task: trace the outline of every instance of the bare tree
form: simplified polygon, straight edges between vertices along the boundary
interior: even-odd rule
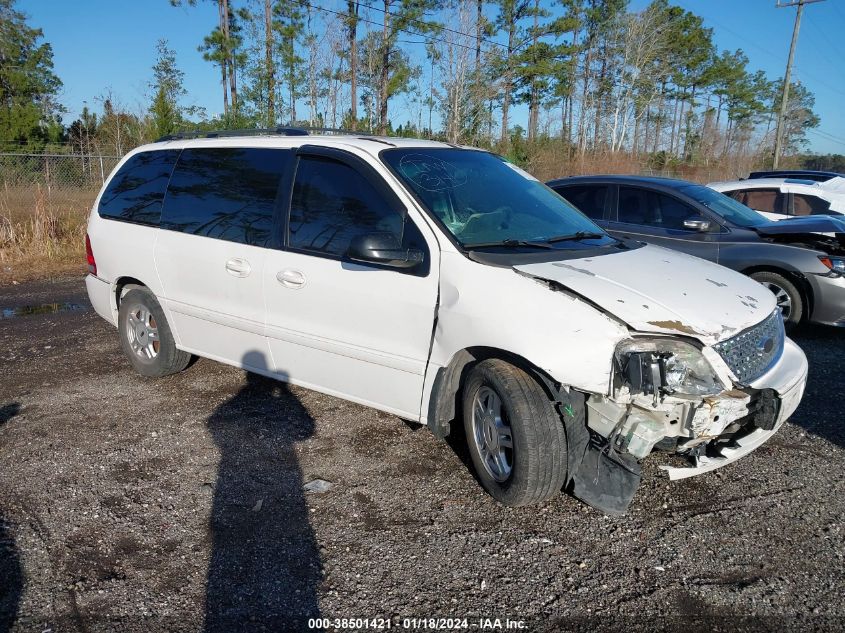
[[[445,98],[441,106],[443,112],[447,138],[453,143],[459,142],[466,122],[465,118],[473,113],[469,111],[467,93],[471,83],[469,79],[473,71],[472,58],[474,39],[470,34],[476,15],[472,0],[448,0],[443,8],[445,21],[451,25],[449,30],[445,31],[435,44],[437,51],[435,57]]]
[[[615,42],[614,49],[619,53],[614,63],[617,67],[614,73],[617,78],[610,91],[611,108],[609,114],[607,137],[611,152],[619,152],[623,147],[629,130],[644,114],[644,109],[636,106],[639,100],[649,102],[654,99],[656,92],[656,85],[647,74],[657,60],[667,51],[667,40],[662,34],[659,14],[650,7],[637,14],[624,14],[617,17],[613,26],[612,31]]]

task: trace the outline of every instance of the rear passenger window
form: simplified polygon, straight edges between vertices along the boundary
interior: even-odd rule
[[[816,196],[795,193],[793,196],[793,214],[797,216],[827,214],[830,210],[830,203]]]
[[[589,217],[598,220],[603,220],[605,205],[609,189],[607,185],[595,185],[593,186],[572,186],[559,188],[555,190],[568,201]]]
[[[162,202],[173,167],[179,154],[179,150],[164,150],[139,153],[128,159],[111,180],[102,195],[99,203],[98,212],[100,217],[148,225],[158,225],[161,217]]]
[[[291,202],[288,241],[290,247],[342,257],[346,254],[353,238],[359,235],[375,232],[391,232],[401,238],[403,233],[403,216],[386,202],[369,181],[352,168],[340,162],[325,158],[303,157],[298,164]]]
[[[752,188],[754,189],[738,190],[727,193],[741,203],[757,211],[785,214],[785,196],[777,189]]]
[[[293,150],[257,148],[209,148],[183,150],[171,178],[162,216],[162,228],[256,246],[267,247],[272,245],[276,201],[282,174],[293,157]]]

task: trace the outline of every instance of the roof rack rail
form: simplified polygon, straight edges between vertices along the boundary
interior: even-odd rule
[[[163,136],[154,142],[159,142],[203,138],[218,138],[248,136],[271,135],[294,136],[304,136],[308,135],[308,130],[304,128],[279,126],[275,128],[259,128],[228,130],[196,131],[185,131]]]
[[[314,132],[349,135],[363,137],[376,136],[376,134],[369,132],[341,128],[323,127],[304,127],[303,129],[310,133],[310,132]]]

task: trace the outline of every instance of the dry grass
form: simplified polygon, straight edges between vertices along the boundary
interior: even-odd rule
[[[529,149],[527,159],[529,171],[542,181],[569,176],[599,174],[632,174],[670,176],[704,184],[710,182],[721,180],[731,180],[747,176],[748,172],[761,167],[755,157],[732,157],[726,160],[715,160],[708,164],[689,165],[681,164],[660,166],[649,162],[649,156],[623,153],[587,154],[580,156],[561,144],[550,143]]]
[[[84,270],[85,258],[84,243],[85,229],[88,212],[97,192],[83,189],[53,188],[49,190],[39,186],[0,189],[0,284],[28,279],[74,273]]]

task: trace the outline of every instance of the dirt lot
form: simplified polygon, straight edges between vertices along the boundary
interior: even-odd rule
[[[652,457],[634,504],[626,517],[611,519],[563,495],[539,507],[510,509],[497,505],[477,485],[460,450],[395,417],[203,360],[177,376],[150,381],[133,375],[119,350],[115,331],[90,311],[80,279],[0,288],[0,309],[57,303],[58,312],[4,310],[0,319],[0,631],[273,631],[306,628],[308,618],[391,617],[394,629],[411,617],[467,617],[472,631],[482,617],[522,620],[527,630],[811,630],[840,630],[845,614],[845,435],[842,403],[845,332],[809,328],[795,337],[811,359],[810,383],[802,407],[774,439],[752,456],[712,474],[672,484],[660,475]],[[327,492],[308,492],[302,487],[318,478],[334,484]]]

